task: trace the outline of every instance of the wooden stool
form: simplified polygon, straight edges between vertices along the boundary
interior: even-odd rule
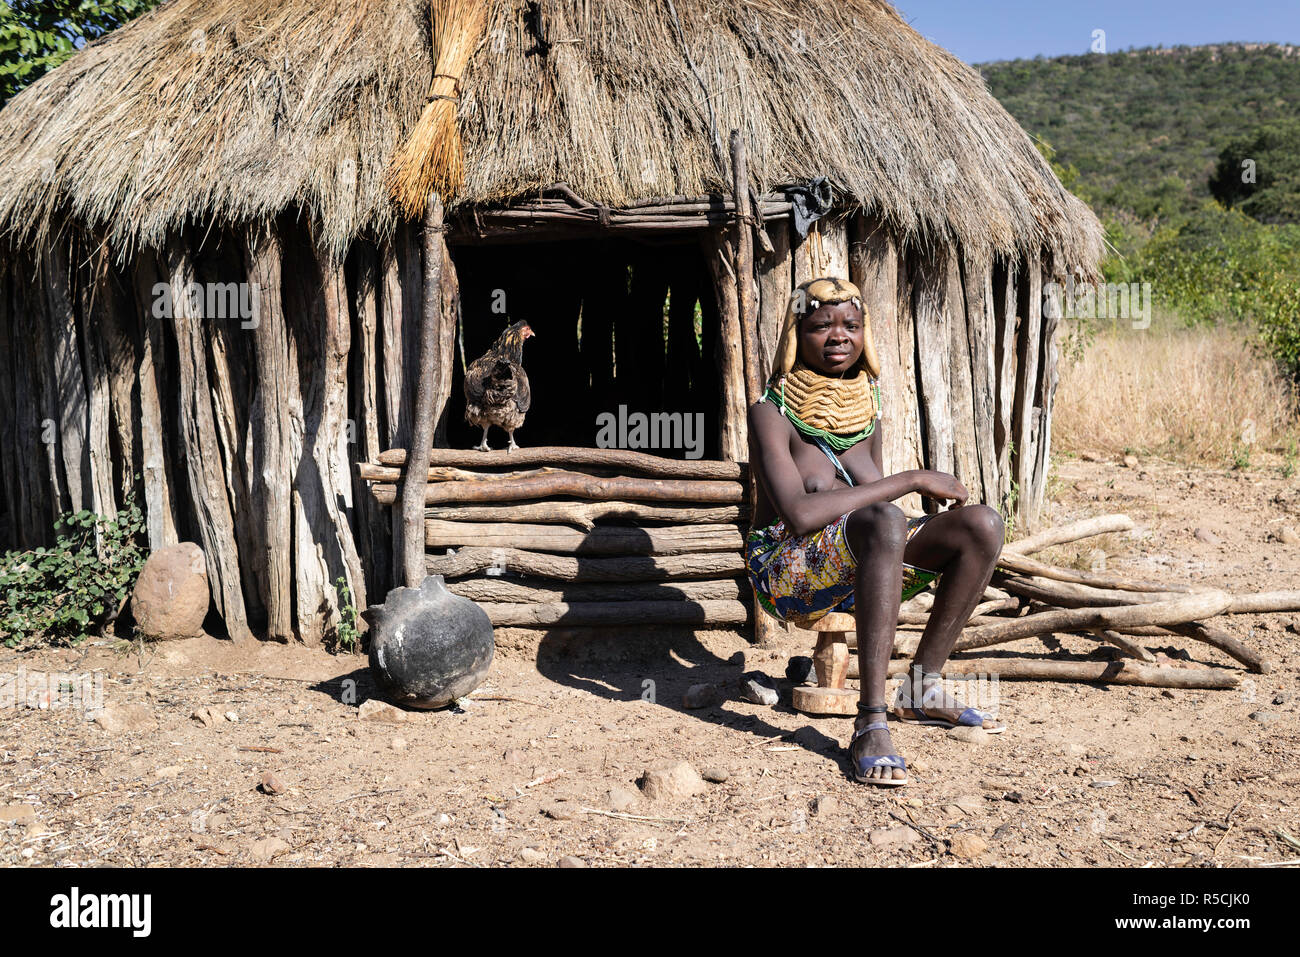
[[[850,636],[855,637],[856,624],[853,614],[831,613],[818,620],[811,629],[818,633],[817,644],[812,657],[817,678],[817,686],[798,686],[793,689],[793,708],[804,713],[826,715],[855,715],[859,698],[859,690],[845,688],[845,680],[848,675],[850,662],[849,649]]]

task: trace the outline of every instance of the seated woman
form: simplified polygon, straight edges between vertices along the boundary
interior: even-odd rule
[[[915,655],[911,679],[900,687],[893,713],[904,722],[945,726],[970,725],[995,733],[1005,729],[991,717],[944,694],[939,672],[990,580],[1003,540],[1003,523],[997,511],[984,504],[964,506],[969,493],[954,476],[931,470],[911,470],[888,476],[883,475],[879,365],[858,288],[843,279],[823,278],[800,285],[791,297],[766,393],[748,412],[751,467],[758,481],[758,500],[745,550],[749,574],[760,607],[775,617],[806,628],[830,611],[855,613],[861,687],[859,712],[849,750],[856,781],[887,786],[906,784],[906,762],[894,752],[886,724],[885,684],[901,602],[938,580],[933,607]],[[954,507],[909,521],[892,501],[912,491]]]

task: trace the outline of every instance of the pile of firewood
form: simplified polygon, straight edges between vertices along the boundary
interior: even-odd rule
[[[1161,687],[1200,688],[1233,688],[1241,673],[1227,669],[1182,667],[1180,662],[1161,661],[1138,639],[1170,637],[1190,638],[1216,648],[1255,673],[1267,673],[1273,667],[1265,657],[1210,622],[1220,615],[1300,611],[1300,590],[1234,594],[1212,587],[1135,580],[1102,572],[1089,572],[1047,564],[1028,556],[1045,548],[1134,527],[1125,515],[1107,515],[1047,530],[1004,546],[992,583],[956,645],[955,652],[968,652],[1031,637],[1076,633],[1113,646],[1116,654],[1112,661],[1067,661],[1024,658],[957,658],[944,666],[950,674],[997,674],[1000,678],[1042,680],[1093,681]],[[910,657],[929,615],[923,610],[908,608],[900,615],[900,632],[894,655]],[[908,604],[929,604],[933,597],[927,594]],[[899,663],[890,673],[905,674],[907,664]]]

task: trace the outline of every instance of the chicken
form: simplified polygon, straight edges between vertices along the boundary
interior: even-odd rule
[[[508,452],[519,448],[514,439],[514,431],[521,427],[530,406],[531,398],[528,378],[522,366],[522,352],[524,341],[535,334],[526,321],[519,321],[507,328],[488,351],[469,366],[465,375],[466,422],[483,429],[482,442],[474,448],[481,451],[489,450],[488,433],[491,426],[495,425],[505,430],[509,437]]]

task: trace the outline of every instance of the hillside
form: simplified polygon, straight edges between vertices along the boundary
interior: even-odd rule
[[[1128,211],[1139,219],[1167,221],[1190,213],[1211,196],[1207,184],[1224,145],[1269,125],[1293,123],[1300,112],[1300,45],[1222,44],[1212,46],[1166,48],[988,63],[979,67],[993,93],[1029,133],[1052,144],[1058,164],[1077,167],[1079,179],[1072,187],[1101,211]]]

